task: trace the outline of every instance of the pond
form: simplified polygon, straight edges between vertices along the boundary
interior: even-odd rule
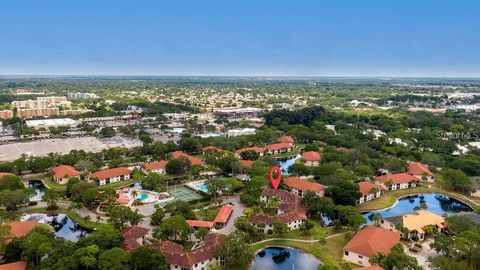
[[[55,235],[71,241],[76,242],[82,237],[88,235],[92,231],[81,226],[67,216],[63,214],[51,214],[36,213],[32,214],[29,214],[22,216],[22,220],[25,221],[35,220],[41,223],[49,224],[55,231]]]
[[[441,215],[445,214],[450,215],[458,213],[464,211],[472,211],[471,207],[453,198],[446,195],[432,193],[434,194],[421,194],[408,196],[397,200],[397,203],[393,207],[364,213],[363,216],[367,219],[368,223],[372,222],[371,218],[372,214],[379,213],[383,217],[402,215],[413,211],[422,206],[420,205],[426,206],[425,210]]]
[[[289,270],[293,269],[312,270],[316,270],[321,261],[308,254],[298,250],[290,248],[276,247],[269,247],[265,248],[256,254],[253,264],[253,270]]]
[[[42,198],[45,193],[46,188],[44,184],[41,180],[30,180],[27,182],[27,186],[30,188],[34,189],[36,193],[33,197],[30,198],[30,201],[38,202],[42,200]]]
[[[279,165],[281,169],[283,175],[289,175],[288,170],[289,167],[295,163],[295,161],[302,157],[300,156],[302,155],[295,155],[297,156],[287,158],[285,159],[279,160]]]

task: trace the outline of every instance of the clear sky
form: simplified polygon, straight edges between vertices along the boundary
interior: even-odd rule
[[[298,0],[222,0],[218,1],[200,0],[129,0],[1,0],[0,5],[0,74],[73,75],[205,75],[350,76],[457,76],[480,77],[480,0],[328,0],[304,1]]]

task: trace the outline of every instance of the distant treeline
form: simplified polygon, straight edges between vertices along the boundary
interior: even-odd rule
[[[287,123],[290,125],[302,124],[308,126],[315,120],[319,118],[325,113],[324,107],[319,106],[312,106],[314,107],[309,107],[298,110],[292,111],[286,109],[276,110],[271,111],[265,114],[265,119],[267,124],[271,124],[275,121],[282,121]]]

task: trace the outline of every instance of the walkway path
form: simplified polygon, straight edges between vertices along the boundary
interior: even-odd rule
[[[279,240],[284,241],[288,241],[306,243],[315,243],[319,241],[318,239],[310,240],[299,239],[283,238],[271,238],[263,240],[250,244],[251,246],[258,244],[264,243],[272,241],[277,241]],[[329,239],[338,236],[345,234],[343,233],[338,233],[336,234],[330,235],[326,237],[325,238],[325,239]]]

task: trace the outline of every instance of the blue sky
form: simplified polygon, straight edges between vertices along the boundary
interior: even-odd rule
[[[143,1],[101,0],[2,0],[0,4],[0,74],[81,75],[212,75],[369,76],[455,76],[480,77],[480,0],[346,0],[314,1],[224,0],[220,1],[198,0],[194,1],[174,0]]]

